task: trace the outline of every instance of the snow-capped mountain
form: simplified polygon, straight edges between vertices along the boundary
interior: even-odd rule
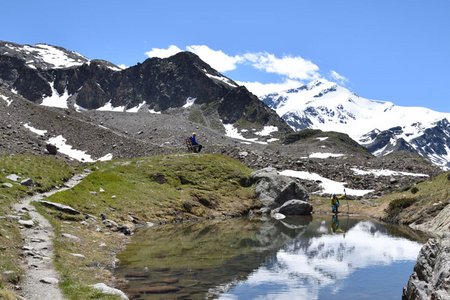
[[[324,131],[336,131],[346,133],[361,144],[367,147],[374,154],[378,156],[387,154],[393,151],[404,150],[418,153],[445,169],[450,168],[450,126],[448,120],[450,120],[450,113],[442,113],[421,107],[406,107],[398,106],[391,102],[366,99],[333,82],[322,80],[317,80],[301,86],[279,93],[268,94],[260,98],[263,102],[273,109],[293,128],[297,130],[308,128],[320,129]]]

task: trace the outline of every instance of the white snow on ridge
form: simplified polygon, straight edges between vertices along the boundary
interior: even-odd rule
[[[42,60],[47,63],[53,65],[53,68],[66,68],[74,66],[79,66],[88,61],[85,57],[75,52],[71,52],[80,57],[80,59],[75,59],[68,57],[65,52],[55,47],[48,45],[42,44],[38,44],[34,46],[30,46],[26,45],[21,48],[27,53],[37,52],[37,53]],[[32,60],[27,65],[30,67],[35,68]]]
[[[52,96],[43,97],[41,105],[50,107],[67,108],[68,108],[68,104],[67,101],[70,96],[67,90],[65,90],[63,95],[60,95],[57,91],[54,86],[54,82],[50,83],[50,84],[52,92]]]
[[[57,147],[58,148],[58,152],[62,153],[66,155],[72,159],[83,162],[94,162],[95,160],[89,155],[84,151],[75,149],[70,145],[66,144],[66,139],[61,135],[59,135],[59,136],[51,138],[47,141],[48,143],[53,145]],[[112,159],[112,154],[108,154],[98,159],[99,160],[103,161]]]
[[[450,119],[450,113],[443,113],[420,107],[401,107],[390,102],[367,99],[356,95],[347,89],[333,82],[322,79],[318,81],[314,81],[297,89],[285,91],[271,96],[275,103],[274,108],[278,115],[293,114],[299,117],[308,117],[313,123],[311,127],[325,131],[336,131],[346,133],[353,139],[357,141],[365,134],[375,129],[386,130],[399,125],[403,128],[404,133],[401,137],[408,141],[420,135],[424,128],[430,127],[436,122],[445,118]],[[268,97],[262,95],[261,99]]]
[[[195,102],[197,98],[195,97],[188,97],[186,100],[186,104],[181,107],[186,108],[187,108],[193,105]]]
[[[152,109],[149,109],[149,113],[154,114],[161,114],[161,112],[160,111],[156,111]]]
[[[328,139],[328,137],[317,137],[316,139],[320,141],[324,141]]]
[[[234,84],[231,80],[227,78],[222,76],[218,76],[212,75],[208,73],[205,73],[208,77],[222,82],[232,87],[238,87],[238,85]]]
[[[125,110],[125,106],[113,107],[111,101],[111,100],[108,102],[103,106],[97,109],[99,111],[109,111],[124,112]]]
[[[130,109],[126,110],[126,112],[135,113],[137,113],[142,107],[145,103],[145,101],[144,101],[138,105],[137,106]]]
[[[345,156],[345,154],[341,154],[327,153],[313,153],[309,155],[309,158],[318,158],[323,159],[332,157],[336,158],[337,157],[341,157]]]
[[[10,105],[13,101],[14,100],[9,100],[9,97],[3,96],[5,95],[0,95],[0,98],[4,100],[7,104],[7,106],[11,106]]]
[[[427,174],[413,173],[383,169],[377,169],[363,170],[356,168],[352,168],[351,170],[353,171],[355,175],[374,175],[375,177],[386,176],[402,176],[421,177],[430,177]]]
[[[40,130],[35,128],[31,126],[27,123],[26,122],[23,126],[28,129],[32,132],[38,135],[43,136],[47,133],[47,130]]]
[[[256,135],[263,136],[268,136],[272,133],[278,131],[278,127],[274,126],[264,126],[264,127],[261,131],[257,132],[255,132]]]
[[[288,176],[298,178],[305,180],[314,181],[320,181],[319,185],[323,190],[315,193],[320,194],[344,194],[344,189],[347,195],[356,196],[363,196],[373,191],[374,190],[361,190],[345,188],[346,182],[339,182],[331,180],[320,175],[316,173],[312,173],[303,171],[285,170],[278,173],[281,175]]]

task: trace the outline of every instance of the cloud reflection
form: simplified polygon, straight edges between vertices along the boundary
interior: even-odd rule
[[[308,239],[296,239],[277,253],[275,258],[251,274],[245,282],[239,282],[227,293],[221,295],[219,299],[239,299],[237,293],[247,290],[246,296],[250,290],[255,292],[249,298],[254,299],[318,299],[320,290],[325,287],[330,287],[337,292],[341,283],[355,271],[372,266],[386,266],[395,262],[415,260],[421,247],[419,243],[401,238],[393,237],[379,231],[373,222],[360,222],[348,231],[345,235],[341,234],[337,235],[326,234]],[[322,225],[318,231],[325,231]]]

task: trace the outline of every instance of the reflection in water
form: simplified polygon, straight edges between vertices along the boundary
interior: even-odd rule
[[[316,218],[312,219],[298,218],[264,222],[243,220],[232,220],[202,224],[174,226],[150,230],[136,235],[134,241],[120,257],[121,265],[115,276],[126,278],[129,283],[123,289],[137,299],[212,299],[345,299],[357,294],[370,299],[386,299],[386,295],[400,296],[402,285],[406,282],[421,246],[418,242],[391,236],[382,224],[369,221],[348,220],[343,221],[334,216],[330,219]],[[389,278],[385,276],[394,276],[399,283],[388,291],[385,285],[379,285]],[[369,281],[379,273],[378,284],[368,284],[363,280]],[[400,270],[402,274],[394,273],[391,269]]]

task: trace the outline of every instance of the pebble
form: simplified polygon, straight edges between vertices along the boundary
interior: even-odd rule
[[[58,284],[59,282],[59,280],[55,278],[49,277],[45,277],[41,279],[40,278],[40,282],[47,284]]]

